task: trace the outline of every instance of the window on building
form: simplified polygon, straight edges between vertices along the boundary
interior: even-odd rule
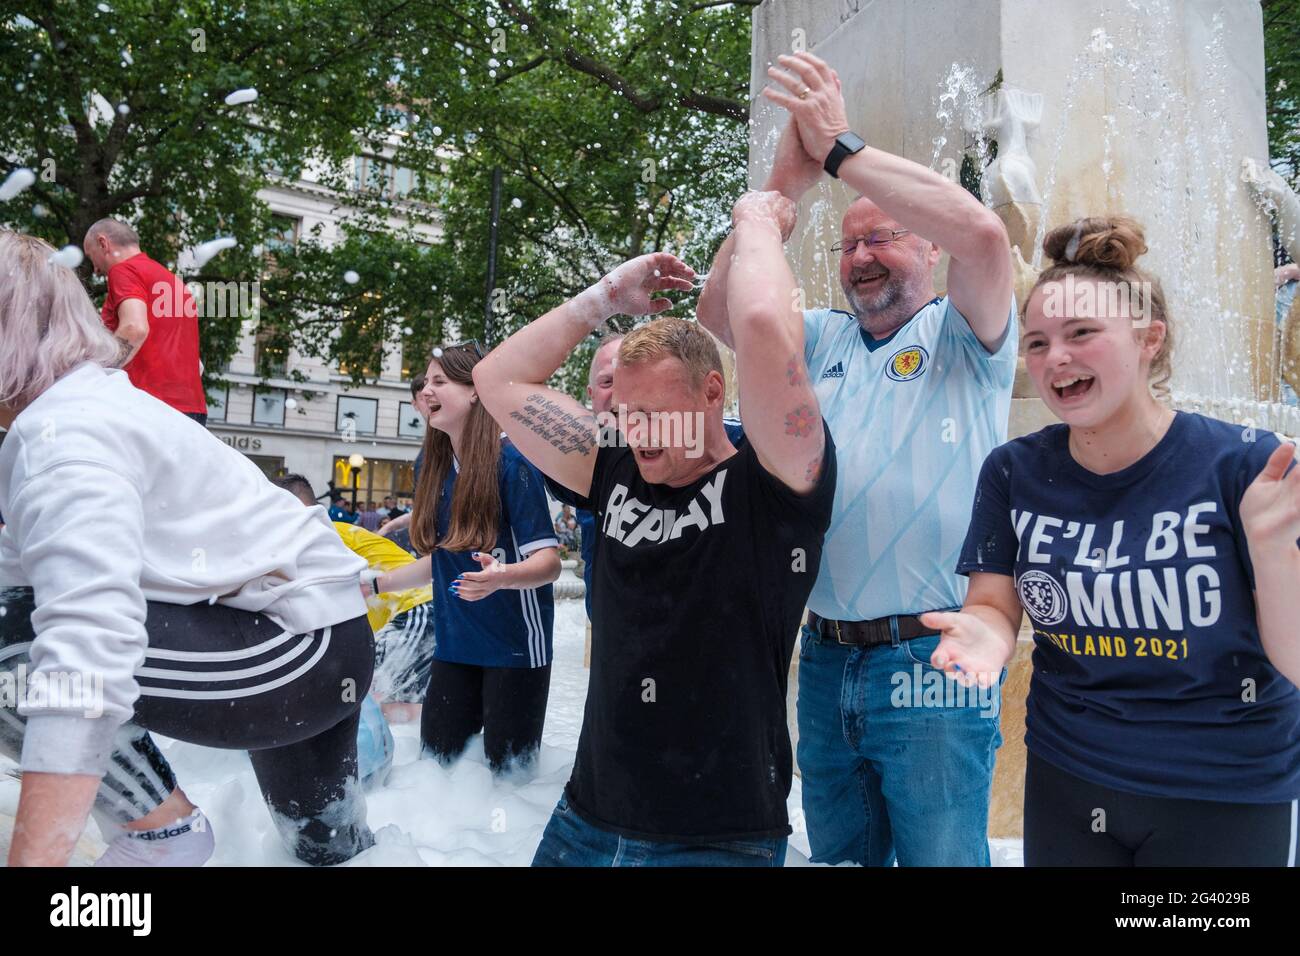
[[[255,368],[258,374],[267,378],[283,378],[287,375],[288,357],[291,340],[289,336],[284,330],[271,327],[259,327],[255,337]]]
[[[414,494],[414,475],[413,462],[381,459],[366,459],[362,466],[354,471],[349,462],[350,456],[335,456],[333,473],[336,490],[347,497],[350,504],[354,475],[356,479],[357,500],[360,506],[371,500],[380,505],[385,497],[393,497],[402,505],[409,508]]]
[[[411,402],[399,402],[398,436],[404,437],[422,439],[426,430],[426,424]]]
[[[209,422],[226,422],[226,408],[228,400],[228,386],[221,386],[207,392],[207,414]]]
[[[353,189],[357,191],[374,192],[387,197],[391,189],[392,165],[380,158],[362,155],[354,157]]]
[[[284,427],[285,421],[285,406],[286,392],[282,389],[258,388],[254,390],[252,424],[276,427]]]
[[[356,191],[373,192],[385,198],[396,199],[404,198],[421,188],[423,178],[419,172],[410,168],[398,166],[382,158],[365,155],[354,156],[352,188]]]
[[[254,455],[246,455],[269,479],[282,478],[287,472],[283,457],[278,457]]]
[[[374,399],[340,395],[337,402],[336,427],[342,435],[372,435],[376,433],[378,400]]]
[[[302,219],[278,213],[272,215],[272,226],[265,239],[264,246],[266,253],[273,257],[275,253],[284,251],[291,252],[296,249],[301,233]]]

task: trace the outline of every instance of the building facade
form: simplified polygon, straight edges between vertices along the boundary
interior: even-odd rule
[[[257,463],[269,477],[296,472],[309,480],[318,495],[325,495],[331,483],[351,501],[378,503],[390,495],[409,507],[414,491],[413,462],[424,438],[425,424],[412,405],[408,381],[423,370],[423,361],[412,373],[400,341],[389,342],[376,380],[356,387],[340,369],[292,349],[272,359],[269,378],[258,374],[259,342],[255,320],[245,322],[237,353],[221,374],[226,387],[209,390],[209,428],[219,438]],[[296,182],[282,181],[258,193],[276,216],[276,230],[267,247],[292,244],[319,225],[325,244],[338,238],[340,220],[349,213],[338,195],[313,181],[309,170]],[[388,190],[398,209],[402,195],[412,180],[410,171],[394,167],[381,157],[358,156],[355,161],[357,187]],[[419,230],[432,242],[439,236],[437,226]]]

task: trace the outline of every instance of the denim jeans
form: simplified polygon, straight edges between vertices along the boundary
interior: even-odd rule
[[[702,844],[684,844],[629,839],[596,827],[584,821],[562,795],[549,821],[531,865],[535,867],[571,866],[577,867],[780,867],[784,865],[788,838],[730,841]]]
[[[866,648],[842,645],[803,627],[798,678],[798,764],[801,774],[803,806],[813,862],[851,862],[872,866],[984,866],[990,865],[987,823],[995,751],[1000,744],[1000,688],[965,689],[928,664],[939,639],[937,635],[898,642]]]

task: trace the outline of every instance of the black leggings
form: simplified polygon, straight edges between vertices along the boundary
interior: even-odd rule
[[[282,839],[297,857],[316,866],[344,862],[373,843],[357,776],[356,743],[360,702],[370,686],[374,652],[373,636],[365,616],[306,634],[290,635],[261,615],[212,604],[184,606],[147,602],[147,658],[135,674],[141,690],[132,719],[119,730],[110,764],[97,794],[95,816],[104,825],[136,821],[158,807],[178,784],[148,731],[208,747],[248,750],[256,778]],[[29,588],[0,588],[0,672],[20,673],[19,666],[28,664],[32,640],[33,591]],[[19,760],[26,721],[11,707],[0,707],[0,754]]]
[[[1026,866],[1114,867],[1295,866],[1297,851],[1297,803],[1267,804],[1242,804],[1154,797],[1132,794],[1082,780],[1030,753],[1027,757],[1024,811],[1024,861]]]
[[[491,668],[434,660],[421,714],[421,734],[424,745],[435,758],[447,763],[459,757],[474,734],[483,731],[485,752],[490,766],[495,773],[532,764],[540,746],[549,691],[550,664],[537,668]]]

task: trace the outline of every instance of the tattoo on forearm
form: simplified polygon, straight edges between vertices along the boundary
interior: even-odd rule
[[[806,403],[801,405],[787,415],[785,421],[785,434],[799,437],[807,437],[812,434],[817,421],[817,414],[811,405]]]
[[[586,456],[596,447],[596,419],[590,414],[575,415],[569,412],[556,402],[539,393],[533,393],[526,398],[524,407],[511,412],[510,417],[542,438],[563,454],[577,452]]]
[[[791,357],[787,365],[786,371],[788,382],[790,386],[800,386],[806,384],[808,380],[805,371],[805,367],[801,356],[796,355]]]
[[[114,367],[121,368],[131,353],[134,347],[129,341],[119,336],[115,335],[114,337],[119,346],[119,354],[114,363]]]

